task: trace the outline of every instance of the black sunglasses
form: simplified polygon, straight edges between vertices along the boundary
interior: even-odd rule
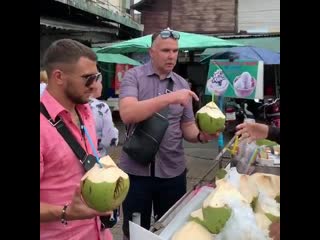
[[[93,84],[94,81],[101,81],[102,79],[102,74],[99,72],[95,74],[80,76],[85,79],[85,86],[88,87],[92,84]]]

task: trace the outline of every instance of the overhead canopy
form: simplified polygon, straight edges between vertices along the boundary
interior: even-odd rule
[[[209,48],[234,47],[237,46],[242,46],[242,44],[229,40],[225,40],[205,35],[182,32],[179,32],[180,36],[179,43],[179,50],[199,50]],[[97,51],[99,53],[122,53],[143,52],[147,52],[151,45],[151,34],[142,37],[136,38],[118,43],[113,44],[113,45],[102,48]]]
[[[242,44],[246,46],[251,46],[259,48],[263,48],[277,53],[280,53],[280,37],[256,37],[254,38],[246,38],[232,39],[232,41],[237,43]],[[212,55],[217,53],[221,51],[221,49],[212,48],[208,48],[200,55]],[[229,49],[223,49],[223,51],[227,51]]]
[[[98,53],[96,52],[100,49],[98,48],[91,48],[97,53],[98,61],[99,62],[110,63],[127,64],[128,64],[136,66],[141,65],[141,63],[124,55],[120,54],[102,53]]]

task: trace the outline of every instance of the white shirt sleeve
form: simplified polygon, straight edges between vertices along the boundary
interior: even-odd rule
[[[113,121],[111,111],[108,105],[102,101],[95,99],[91,99],[90,102],[90,106],[94,115],[96,126],[97,137],[100,141],[99,142],[98,148],[102,153],[105,152],[106,148],[112,146],[116,146],[118,145],[119,133],[118,129],[115,127]]]
[[[111,111],[109,107],[105,102],[104,105],[103,119],[102,130],[102,134],[101,143],[102,145],[107,147],[115,145],[116,146],[118,145],[119,133],[118,129],[115,127],[113,121]]]

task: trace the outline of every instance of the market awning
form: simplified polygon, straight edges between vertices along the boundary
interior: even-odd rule
[[[183,51],[184,50],[199,50],[212,47],[211,48],[215,47],[216,48],[229,47],[242,46],[242,44],[235,42],[231,40],[225,40],[218,38],[201,34],[197,34],[184,32],[179,32],[180,36],[179,43],[179,50]],[[151,34],[142,37],[136,38],[118,43],[116,43],[110,46],[102,48],[97,53],[122,53],[143,52],[147,52],[151,45]]]
[[[124,55],[120,54],[102,53],[97,53],[98,61],[99,62],[110,63],[127,64],[133,65],[136,66],[141,65],[141,63]],[[99,48],[93,48],[93,49],[96,53],[98,49],[99,51]]]
[[[277,53],[280,53],[280,37],[256,37],[252,38],[246,38],[232,39],[232,41],[246,46],[250,46],[267,49]],[[203,53],[202,51],[201,55],[212,55],[222,51],[226,51],[228,50],[227,48],[223,49],[212,48],[207,48]]]

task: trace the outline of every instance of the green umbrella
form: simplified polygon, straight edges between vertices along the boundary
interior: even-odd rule
[[[233,42],[234,41],[225,40],[205,35],[182,32],[179,32],[180,36],[179,43],[179,50],[193,50],[210,48],[217,47],[228,47],[243,46],[242,44]],[[151,34],[142,37],[136,38],[118,43],[113,44],[113,45],[102,48],[97,51],[99,53],[122,53],[143,52],[147,52],[151,45]]]
[[[133,59],[121,54],[103,53],[98,53],[99,48],[91,48],[97,53],[98,61],[98,62],[109,63],[127,64],[133,65],[136,66],[141,65],[141,63]]]

